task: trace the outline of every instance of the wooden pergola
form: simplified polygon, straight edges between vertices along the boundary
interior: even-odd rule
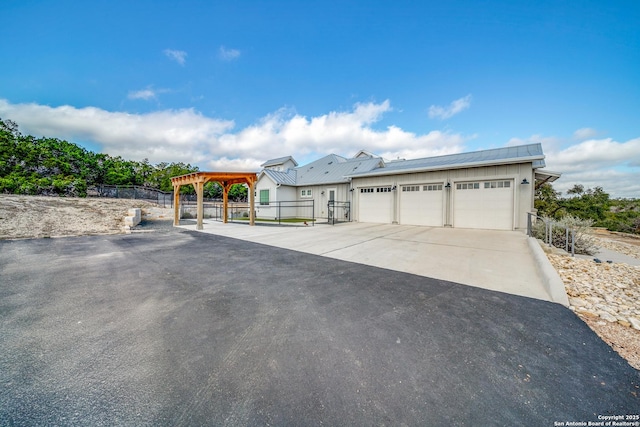
[[[250,206],[249,221],[251,226],[255,225],[255,184],[257,181],[257,173],[231,172],[195,172],[188,174],[171,178],[174,191],[174,226],[178,226],[180,218],[180,208],[179,204],[180,186],[192,184],[196,190],[197,198],[197,230],[203,230],[203,218],[204,214],[203,195],[204,185],[208,182],[213,181],[219,183],[223,190],[223,222],[227,224],[228,212],[228,193],[232,185],[237,184],[247,184],[249,188],[249,202]]]

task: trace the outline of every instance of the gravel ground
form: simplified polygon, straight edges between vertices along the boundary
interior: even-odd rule
[[[556,253],[547,253],[551,263],[559,273],[565,284],[571,303],[571,309],[606,342],[635,368],[640,370],[640,330],[634,329],[632,321],[640,317],[640,268],[621,264],[608,266]],[[130,207],[142,208],[144,218],[146,212],[156,218],[167,219],[166,210],[160,210],[150,203],[141,200],[82,198],[64,198],[29,196],[0,195],[0,239],[38,238],[101,234],[115,234],[124,232],[124,217]],[[598,241],[598,246],[619,252],[640,259],[640,238],[597,230],[594,234]],[[133,232],[168,232],[172,230],[171,220],[144,221],[134,228]]]
[[[640,267],[632,266],[622,263],[616,264],[596,263],[591,260],[570,257],[560,251],[554,251],[546,255],[563,280],[570,303],[570,308],[596,333],[635,368],[640,370]],[[640,259],[640,239],[618,233],[609,233],[603,230],[594,231],[598,246]]]

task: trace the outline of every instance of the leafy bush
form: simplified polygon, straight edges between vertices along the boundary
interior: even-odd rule
[[[569,215],[567,215],[558,220],[551,219],[547,217],[542,217],[535,222],[532,227],[533,236],[547,243],[547,228],[546,223],[552,222],[551,245],[565,250],[566,238],[566,229],[569,228],[569,249],[571,244],[572,230],[575,241],[574,246],[575,253],[580,254],[593,255],[598,249],[595,238],[590,233],[590,228],[593,224],[593,220],[585,220]]]

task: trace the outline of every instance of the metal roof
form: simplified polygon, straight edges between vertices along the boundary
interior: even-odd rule
[[[280,184],[294,186],[296,185],[296,171],[293,169],[289,169],[286,171],[277,171],[270,169],[264,169],[262,172],[271,178],[276,184]]]
[[[380,167],[370,171],[359,171],[348,175],[348,177],[358,177],[382,175],[387,175],[434,170],[451,169],[486,166],[498,164],[532,162],[534,170],[545,166],[543,150],[540,143],[485,150],[410,160],[404,160],[389,162]]]
[[[333,183],[349,182],[349,176],[360,171],[368,172],[384,163],[380,157],[361,157],[348,159],[338,155],[331,154],[309,164],[295,169],[297,173],[297,181],[296,185],[300,186]]]
[[[277,171],[270,169],[265,169],[261,172],[268,175],[275,183],[292,186],[306,186],[324,184],[349,182],[351,178],[358,177],[390,175],[435,170],[453,169],[515,163],[531,162],[534,170],[545,167],[544,156],[541,143],[532,144],[485,150],[410,160],[396,160],[385,163],[382,158],[368,155],[364,150],[358,153],[367,155],[348,159],[335,154],[330,154],[309,164],[284,171]],[[277,159],[270,160],[262,165],[279,165],[290,159],[295,162],[291,156],[287,156]]]
[[[548,171],[542,170],[536,170],[535,175],[536,182],[536,186],[543,184],[547,182],[553,182],[560,178],[562,174],[559,172]]]
[[[292,156],[287,156],[283,157],[269,160],[262,164],[260,166],[264,168],[266,167],[283,164],[290,160],[294,163],[295,166],[298,166],[298,164]]]

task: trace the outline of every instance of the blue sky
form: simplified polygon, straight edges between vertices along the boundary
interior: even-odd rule
[[[601,186],[614,197],[640,197],[640,1],[385,1],[64,1],[4,0],[0,6],[0,118],[15,120],[23,133],[66,139],[94,150],[133,160],[149,159],[152,163],[180,161],[196,164],[203,170],[257,170],[268,159],[292,154],[301,165],[329,153],[351,156],[362,148],[389,158],[413,158],[536,142],[542,142],[548,169],[564,173],[554,186],[562,192],[579,182],[587,187]]]

